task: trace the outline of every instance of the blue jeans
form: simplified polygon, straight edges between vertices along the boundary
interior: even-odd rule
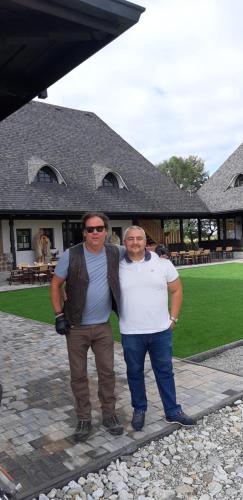
[[[131,393],[132,405],[135,410],[147,410],[147,401],[144,374],[144,364],[147,351],[149,354],[160,396],[163,404],[165,415],[169,417],[173,417],[181,411],[181,406],[176,403],[176,393],[173,370],[172,359],[172,331],[169,329],[165,331],[149,334],[132,334],[122,335],[122,343],[124,352],[124,356],[127,367],[127,376],[129,387]]]

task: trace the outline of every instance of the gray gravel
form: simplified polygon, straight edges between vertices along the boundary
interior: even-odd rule
[[[106,469],[101,470],[97,473],[89,473],[86,479],[82,477],[75,481],[71,481],[63,489],[54,489],[46,495],[40,494],[39,500],[57,499],[68,500],[89,500],[98,499],[121,500],[177,500],[181,499],[196,500],[225,499],[239,500],[243,498],[243,400],[238,400],[232,407],[228,406],[200,420],[197,426],[189,429],[183,429],[177,430],[167,437],[150,443],[131,455],[111,463]]]
[[[240,347],[229,349],[213,357],[199,363],[212,368],[221,369],[225,371],[234,373],[243,376],[243,346]]]
[[[222,500],[243,500],[243,400],[238,400],[231,407],[227,406],[201,419],[195,427],[188,429],[182,428],[159,440],[146,445],[130,456],[123,457],[97,473],[90,473],[86,478],[82,477],[77,481],[72,481],[61,489],[54,489],[46,495],[40,493],[39,500],[59,499],[64,500],[93,500],[97,499],[122,500],[209,500],[213,499]],[[207,366],[233,372],[243,376],[243,346],[224,352],[201,363]]]

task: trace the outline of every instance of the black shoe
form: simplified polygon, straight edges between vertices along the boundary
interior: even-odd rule
[[[196,424],[196,420],[193,418],[187,415],[183,412],[181,412],[171,417],[166,416],[166,421],[169,423],[176,423],[182,426],[186,427],[190,427]]]
[[[116,415],[111,415],[113,416],[105,417],[103,420],[103,425],[106,427],[110,434],[115,435],[121,435],[123,432],[123,427],[118,418]]]
[[[87,420],[79,420],[75,431],[74,435],[77,440],[81,440],[86,438],[90,433],[92,428],[91,421]]]
[[[134,410],[132,419],[131,424],[134,429],[134,430],[139,431],[143,428],[145,420],[145,410]]]

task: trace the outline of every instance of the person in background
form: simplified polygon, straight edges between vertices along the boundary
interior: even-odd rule
[[[132,427],[139,432],[144,426],[147,403],[144,374],[144,365],[146,353],[149,354],[160,396],[162,401],[167,422],[177,423],[183,426],[190,426],[195,424],[195,420],[183,413],[181,406],[177,403],[172,361],[172,331],[177,323],[182,301],[182,288],[177,271],[169,259],[159,259],[155,253],[146,250],[146,236],[144,230],[138,226],[131,226],[124,232],[124,243],[127,251],[120,263],[119,275],[121,292],[120,312],[119,321],[125,360],[127,367],[127,375],[133,408]],[[171,296],[170,313],[168,306],[168,289]]]
[[[155,248],[155,253],[161,258],[169,259],[169,251],[168,247],[162,244],[158,244]]]
[[[75,433],[76,439],[85,439],[90,433],[92,428],[91,419],[91,406],[89,394],[87,366],[87,354],[90,347],[94,353],[98,377],[98,395],[100,400],[103,418],[103,424],[113,436],[123,434],[123,428],[116,414],[115,408],[116,400],[115,396],[114,351],[114,342],[109,318],[112,308],[117,311],[119,307],[120,292],[118,271],[120,251],[116,245],[105,244],[108,230],[108,218],[102,213],[91,212],[85,214],[82,220],[82,228],[85,242],[74,246],[64,252],[55,269],[55,273],[51,285],[51,299],[56,318],[56,333],[66,336],[71,376],[71,386],[76,402],[78,423]],[[63,310],[62,297],[62,285],[66,282],[65,294],[66,298]]]

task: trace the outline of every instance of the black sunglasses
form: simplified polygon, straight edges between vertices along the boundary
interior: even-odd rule
[[[104,224],[103,226],[95,226],[85,227],[85,231],[89,232],[87,233],[92,233],[96,231],[97,232],[99,233],[102,232],[105,228]]]

